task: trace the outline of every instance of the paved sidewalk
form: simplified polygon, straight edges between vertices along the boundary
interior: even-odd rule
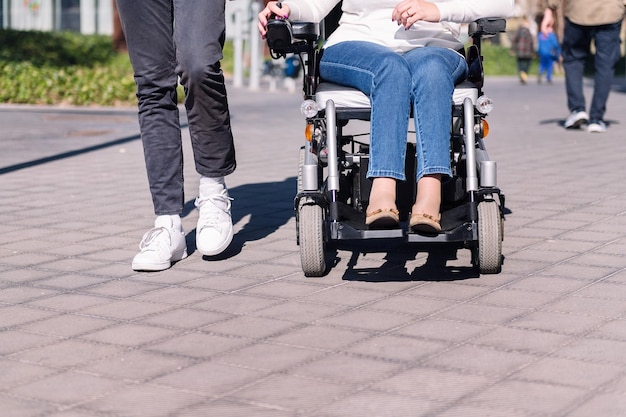
[[[154,221],[134,109],[72,109],[0,106],[0,413],[4,417],[177,417],[198,416],[235,417],[383,417],[485,417],[626,416],[626,113],[626,93],[613,91],[606,116],[611,125],[606,135],[564,130],[559,124],[567,114],[562,78],[553,85],[519,85],[515,78],[488,78],[485,89],[495,102],[487,144],[491,157],[498,161],[499,184],[506,195],[504,266],[501,274],[480,276],[471,268],[469,252],[406,246],[372,248],[343,246],[337,249],[333,269],[324,278],[308,279],[301,273],[292,206],[296,186],[297,156],[303,131],[299,94],[229,89],[239,168],[227,181],[231,191],[236,237],[225,255],[204,259],[193,247],[196,212],[192,207],[198,184],[185,131],[187,205],[183,221],[192,254],[163,273],[135,273],[129,268],[140,238]]]

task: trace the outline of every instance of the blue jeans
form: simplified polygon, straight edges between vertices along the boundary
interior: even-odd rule
[[[371,102],[370,162],[367,177],[387,177],[405,181],[406,177],[404,173],[408,123],[412,104],[416,133],[417,180],[427,174],[438,174],[451,175],[450,160],[450,134],[452,99],[455,84],[466,77],[468,69],[465,59],[453,50],[436,47],[417,48],[404,54],[397,53],[386,47],[368,42],[351,41],[340,43],[325,49],[320,64],[320,77],[325,80],[358,89],[368,96]]]
[[[156,215],[181,214],[184,202],[182,141],[176,90],[179,76],[185,90],[185,101],[196,171],[205,177],[222,177],[235,170],[235,154],[224,78],[220,65],[225,37],[225,0],[116,0],[121,21],[124,31],[137,87],[139,122],[149,185]]]
[[[582,111],[586,109],[585,98],[583,92],[583,80],[585,61],[591,55],[590,48],[592,38],[596,47],[595,62],[594,89],[589,115],[591,121],[603,120],[614,74],[615,67],[620,58],[620,45],[621,19],[618,23],[596,26],[584,26],[578,25],[566,19],[565,23],[562,50],[563,63],[566,79],[567,105],[570,111]]]

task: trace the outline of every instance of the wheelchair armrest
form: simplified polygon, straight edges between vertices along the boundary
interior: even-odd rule
[[[499,33],[506,31],[506,20],[502,18],[482,18],[470,23],[468,30],[468,33],[471,38],[477,37],[487,37],[494,36]]]
[[[468,64],[469,71],[467,79],[476,85],[481,90],[484,82],[484,71],[481,53],[481,39],[494,36],[499,33],[506,31],[506,19],[490,17],[488,18],[482,18],[470,23],[468,30],[468,34],[473,41],[469,47],[466,54],[466,60]]]
[[[311,22],[291,22],[292,29],[293,38],[303,40],[316,41],[320,35],[320,31],[319,24]]]

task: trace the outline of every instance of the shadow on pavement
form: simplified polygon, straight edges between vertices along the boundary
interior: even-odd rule
[[[20,163],[0,168],[0,175],[6,174],[24,169],[33,167],[47,163],[69,158],[115,146],[137,140],[141,138],[140,134],[122,138],[96,145],[80,149],[65,152],[54,155]]]
[[[564,127],[565,121],[565,119],[546,119],[544,120],[540,120],[539,123],[541,125],[557,125],[561,127]],[[604,121],[608,127],[619,124],[620,123],[616,120],[612,120],[608,119]],[[583,128],[572,128],[574,129],[570,129],[570,131],[585,131],[585,129]]]
[[[375,282],[433,281],[452,281],[479,278],[480,274],[470,265],[466,266],[447,266],[448,261],[457,259],[457,250],[466,250],[450,245],[419,245],[395,242],[397,243],[380,242],[357,242],[349,247],[342,245],[341,249],[351,250],[352,254],[347,264],[347,268],[343,276],[343,280],[352,281]],[[373,252],[386,252],[385,261],[381,266],[373,268],[356,268],[357,261],[360,256]],[[424,264],[415,268],[411,271],[408,263],[416,259],[418,253],[428,252],[428,256]],[[334,250],[332,264],[335,265],[339,262],[338,253]]]
[[[205,255],[204,260],[214,261],[230,258],[240,253],[246,242],[255,241],[265,238],[285,224],[294,216],[294,212],[292,203],[297,186],[295,177],[290,177],[281,182],[254,183],[243,185],[229,189],[229,194],[234,200],[232,208],[232,217],[234,225],[249,215],[249,221],[234,235],[232,243],[226,251],[219,255],[209,257]],[[187,234],[187,245],[189,254],[196,251],[195,235],[195,228]],[[195,208],[195,197],[185,203],[181,217],[187,217]],[[293,236],[294,246],[297,238]],[[236,204],[239,200],[242,204]]]

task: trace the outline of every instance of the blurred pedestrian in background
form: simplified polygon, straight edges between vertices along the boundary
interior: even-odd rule
[[[537,51],[539,60],[538,77],[538,82],[541,83],[543,75],[545,74],[547,83],[552,83],[552,76],[555,62],[560,62],[561,58],[561,48],[557,37],[551,27],[546,28],[546,32],[539,32],[537,39]]]
[[[526,84],[531,63],[535,54],[534,43],[534,38],[531,32],[528,18],[524,16],[521,20],[520,25],[513,37],[512,42],[512,48],[517,61],[518,76],[522,84]]]

